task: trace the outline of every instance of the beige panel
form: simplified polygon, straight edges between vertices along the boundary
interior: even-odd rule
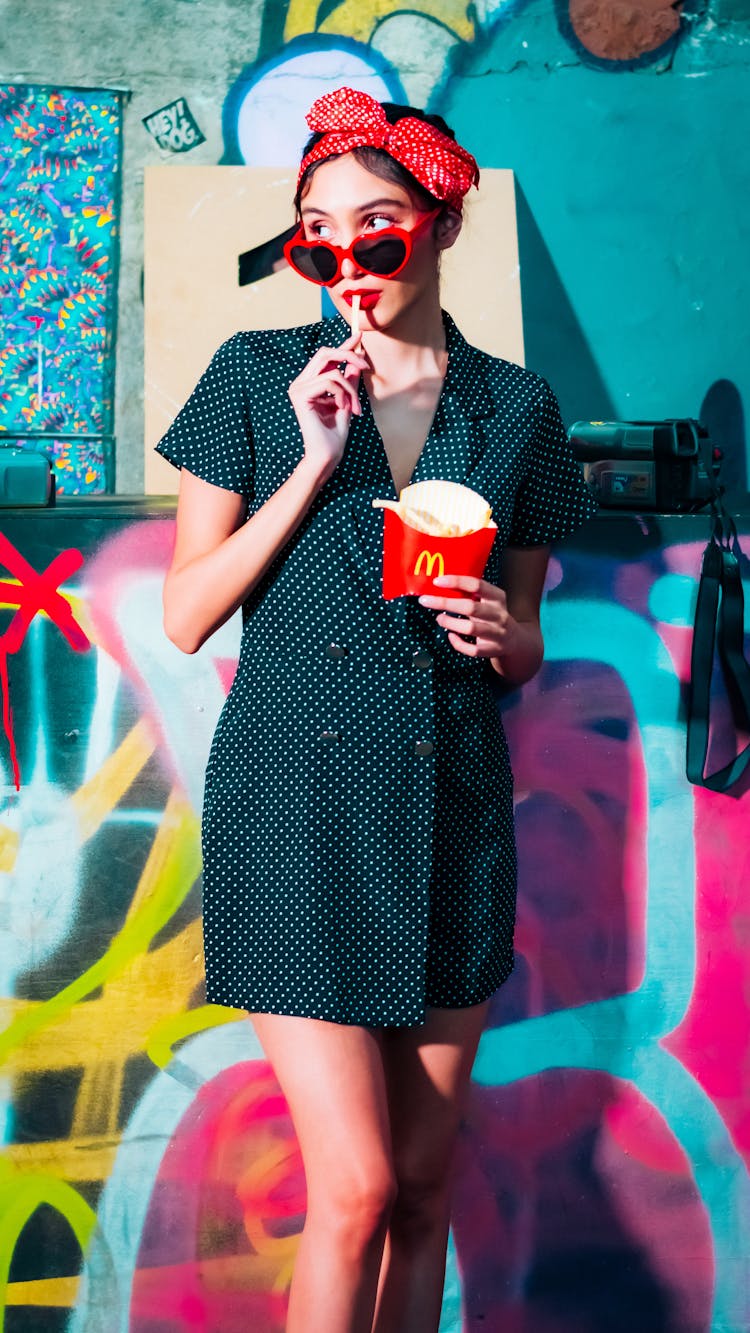
[[[493,354],[524,365],[522,313],[514,182],[514,174],[511,170],[482,168],[479,192],[471,190],[465,209],[464,227],[456,245],[444,254],[441,270],[441,303],[453,316],[462,332],[469,342]]]
[[[178,489],[179,472],[153,451],[221,342],[242,328],[287,327],[319,319],[321,311],[320,291],[286,268],[249,286],[238,286],[238,255],[288,228],[293,222],[292,198],[296,172],[282,168],[154,166],[145,168],[145,494],[172,494]],[[443,259],[441,300],[469,341],[494,354],[523,364],[522,322],[513,176],[511,170],[483,169],[480,192],[470,199],[463,234]]]

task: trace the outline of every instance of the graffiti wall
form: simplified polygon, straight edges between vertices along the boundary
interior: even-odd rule
[[[26,606],[26,632],[6,656],[20,789],[13,782],[7,735],[1,736],[0,955],[3,964],[2,1111],[6,1146],[0,1174],[0,1266],[5,1333],[281,1333],[292,1266],[306,1207],[304,1174],[286,1103],[245,1016],[204,1004],[201,954],[199,813],[209,741],[238,660],[240,617],[229,622],[193,656],[180,653],[162,633],[161,585],[173,541],[173,503],[152,500],[92,509],[83,501],[32,515],[8,511],[3,521],[2,646]],[[598,1333],[744,1333],[750,1320],[747,1262],[750,1148],[750,954],[747,947],[748,792],[721,796],[689,786],[684,775],[684,694],[705,519],[598,518],[553,554],[544,608],[547,663],[533,683],[498,697],[514,758],[521,875],[516,971],[495,995],[474,1068],[470,1103],[461,1131],[441,1332]],[[719,690],[713,756],[717,763],[733,741]],[[40,614],[40,577],[51,568],[60,599]]]

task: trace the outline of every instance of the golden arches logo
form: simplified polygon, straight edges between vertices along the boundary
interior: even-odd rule
[[[422,562],[424,560],[426,564],[428,577],[433,577],[433,570],[436,563],[438,567],[438,576],[444,575],[444,558],[441,552],[432,553],[424,549],[419,553],[414,570],[414,575],[420,575]]]

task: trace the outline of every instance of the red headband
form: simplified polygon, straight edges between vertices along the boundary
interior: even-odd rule
[[[302,160],[298,177],[298,190],[307,167],[324,158],[345,153],[360,145],[383,149],[410,172],[415,179],[436,198],[461,212],[463,198],[472,184],[479,185],[479,169],[474,157],[448,136],[429,123],[412,116],[404,116],[394,125],[390,124],[380,103],[367,94],[344,86],[317,99],[305,118],[312,131],[323,133],[324,137]]]

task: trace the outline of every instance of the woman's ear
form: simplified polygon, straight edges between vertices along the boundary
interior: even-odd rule
[[[462,227],[462,215],[452,208],[447,208],[436,221],[434,235],[440,250],[450,248],[457,239]]]

